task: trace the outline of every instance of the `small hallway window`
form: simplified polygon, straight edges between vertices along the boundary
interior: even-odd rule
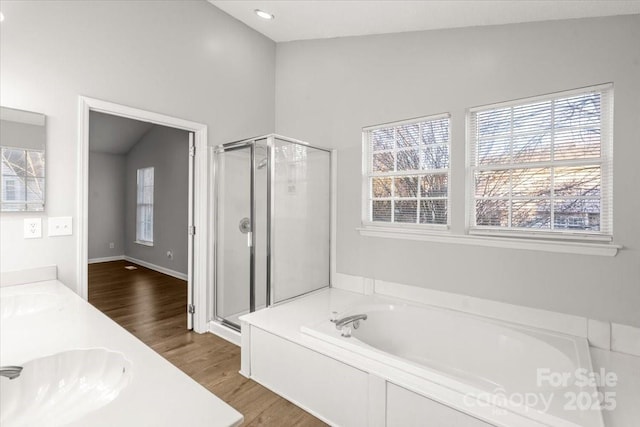
[[[136,202],[137,206],[136,225],[136,243],[153,246],[153,221],[154,199],[154,167],[149,167],[145,168],[141,168],[137,170],[137,197]]]

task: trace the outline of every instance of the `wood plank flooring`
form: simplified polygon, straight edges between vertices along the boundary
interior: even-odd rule
[[[125,261],[89,264],[89,302],[191,377],[244,415],[244,426],[325,426],[323,422],[255,382],[240,375],[240,348],[212,334],[199,334],[186,330],[186,305],[187,291],[186,282]],[[125,270],[125,265],[135,265],[137,270]]]

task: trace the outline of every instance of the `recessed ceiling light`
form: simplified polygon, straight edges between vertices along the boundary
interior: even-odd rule
[[[4,16],[2,12],[0,12],[0,22],[4,21]]]
[[[267,20],[272,20],[276,17],[274,15],[259,9],[255,9],[257,10],[254,10],[255,14],[261,18]]]

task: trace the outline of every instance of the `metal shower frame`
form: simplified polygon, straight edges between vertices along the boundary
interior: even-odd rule
[[[250,147],[251,164],[250,179],[250,218],[251,234],[250,239],[251,243],[250,250],[250,273],[249,312],[254,312],[256,303],[255,274],[255,236],[253,232],[255,228],[255,216],[256,158],[255,154],[257,141],[266,140],[267,156],[267,192],[266,263],[266,293],[267,297],[266,302],[267,307],[313,292],[314,290],[274,303],[273,276],[272,264],[274,257],[272,250],[272,232],[274,224],[273,212],[275,211],[275,201],[273,195],[273,187],[275,180],[275,155],[274,144],[276,139],[294,144],[301,145],[328,153],[329,157],[329,170],[332,168],[332,154],[330,149],[319,147],[300,140],[276,134],[269,134],[228,143],[215,147],[214,152],[214,160],[221,153],[243,149]],[[213,286],[213,319],[234,330],[241,331],[239,326],[218,315],[217,310],[218,280],[217,269],[218,249],[217,232],[219,223],[218,212],[219,203],[218,196],[219,171],[217,161],[213,161],[214,201],[214,231],[213,254],[214,263]],[[328,274],[329,282],[321,289],[331,286],[331,270]],[[333,189],[329,183],[329,195],[331,201]],[[329,271],[331,268],[331,250],[329,250]],[[328,207],[328,214],[331,219],[331,202]],[[329,247],[331,248],[332,238],[330,232],[329,239]]]

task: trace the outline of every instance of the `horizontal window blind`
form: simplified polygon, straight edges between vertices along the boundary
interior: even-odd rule
[[[613,91],[612,84],[472,109],[469,114],[469,163],[471,168],[470,219],[471,229],[486,229],[590,235],[612,235],[612,153]]]
[[[146,243],[153,243],[154,197],[154,167],[142,168],[137,170],[137,208],[136,231],[136,241]]]
[[[365,194],[367,211],[364,216],[368,222],[393,224],[448,225],[449,198],[448,194],[450,147],[450,115],[439,115],[366,128],[364,132],[365,149],[363,150],[366,164],[365,175],[367,190]]]

